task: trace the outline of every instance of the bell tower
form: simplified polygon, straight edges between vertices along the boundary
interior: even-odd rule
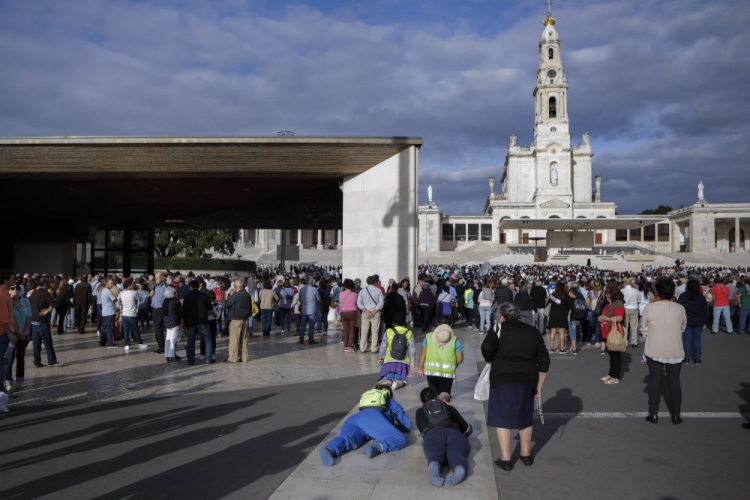
[[[537,73],[537,81],[533,93],[535,106],[534,144],[539,148],[546,148],[548,144],[555,143],[566,149],[570,147],[570,141],[567,99],[567,84],[560,51],[561,42],[555,26],[556,20],[552,17],[550,6],[552,2],[548,0],[548,8],[547,15],[543,21],[544,27],[539,44],[540,56],[540,61]]]

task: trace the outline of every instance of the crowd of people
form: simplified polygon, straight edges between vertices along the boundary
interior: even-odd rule
[[[704,326],[712,333],[749,334],[750,286],[747,268],[645,267],[636,272],[616,272],[584,266],[506,265],[419,265],[416,284],[405,278],[384,283],[377,274],[361,280],[344,276],[340,267],[293,266],[288,268],[262,268],[245,276],[225,274],[220,276],[159,272],[149,277],[16,275],[7,270],[0,271],[0,374],[4,396],[14,397],[23,384],[25,347],[33,342],[33,365],[42,368],[41,348],[45,349],[47,367],[63,366],[55,354],[52,334],[85,333],[87,324],[93,324],[102,348],[148,349],[142,333],[153,326],[156,353],[164,355],[166,363],[179,363],[178,346],[182,335],[187,336],[184,355],[188,364],[216,362],[216,337],[228,335],[227,364],[250,361],[248,342],[258,322],[261,336],[270,337],[272,330],[297,337],[299,344],[313,345],[328,335],[331,321],[341,326],[343,353],[373,353],[381,366],[376,387],[367,392],[380,416],[364,415],[345,424],[341,438],[321,450],[321,461],[331,466],[334,458],[372,439],[365,452],[371,457],[406,445],[391,429],[411,430],[411,422],[393,398],[393,392],[407,385],[410,372],[427,378],[429,392],[423,391],[417,425],[424,434],[434,428],[451,428],[459,434],[439,432],[441,443],[453,443],[455,447],[424,441],[431,481],[437,486],[457,484],[465,476],[464,441],[469,430],[449,400],[457,369],[463,360],[463,347],[453,328],[460,322],[483,337],[482,354],[491,367],[488,425],[496,428],[502,456],[496,465],[510,471],[510,429],[519,429],[522,463],[532,465],[530,449],[534,399],[539,398],[552,355],[578,355],[582,346],[593,346],[609,357],[609,372],[601,378],[605,385],[619,384],[622,374],[621,351],[645,345],[643,360],[650,370],[648,422],[658,423],[658,405],[664,384],[672,423],[681,423],[680,367],[684,364],[703,362],[701,338]],[[453,475],[443,480],[436,471],[448,461]],[[423,335],[420,356],[416,355],[417,330]]]

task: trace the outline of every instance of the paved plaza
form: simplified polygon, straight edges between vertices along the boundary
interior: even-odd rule
[[[252,339],[250,364],[168,365],[158,353],[99,348],[96,334],[55,336],[61,368],[28,368],[24,391],[11,405],[11,413],[2,415],[1,499],[50,498],[254,498],[299,499],[604,498],[662,499],[745,498],[750,482],[747,472],[750,432],[741,428],[742,414],[750,414],[750,382],[746,368],[750,336],[704,333],[704,364],[684,366],[682,378],[684,394],[683,425],[673,426],[666,417],[654,426],[645,422],[647,369],[639,362],[642,349],[627,351],[622,384],[607,387],[598,381],[609,365],[596,347],[585,347],[579,356],[554,355],[543,395],[545,422],[535,421],[533,453],[537,461],[530,469],[517,462],[513,472],[503,472],[491,463],[499,454],[493,431],[485,428],[483,405],[472,399],[473,387],[482,364],[477,332],[457,327],[467,355],[454,390],[454,403],[474,428],[468,478],[456,488],[435,489],[429,482],[417,430],[409,434],[407,449],[368,460],[359,450],[337,459],[334,468],[321,467],[317,451],[355,407],[360,394],[374,382],[378,371],[375,354],[343,354],[337,329],[317,346],[301,346],[289,335]],[[416,378],[395,396],[413,417],[424,382]],[[226,337],[219,339],[218,360],[226,359]]]

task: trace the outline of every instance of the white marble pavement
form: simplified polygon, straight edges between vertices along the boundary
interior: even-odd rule
[[[481,338],[475,331],[461,328],[456,331],[464,346],[465,359],[458,371],[458,379],[453,388],[453,403],[475,430],[469,439],[471,448],[467,478],[455,487],[435,488],[429,480],[426,460],[422,451],[420,434],[416,428],[406,436],[410,445],[400,451],[383,454],[369,460],[360,449],[337,458],[333,467],[322,466],[319,457],[319,449],[340,431],[343,420],[287,478],[270,498],[276,500],[288,499],[343,500],[377,499],[398,500],[425,499],[434,500],[464,498],[497,500],[498,496],[489,441],[482,403],[473,399],[473,390],[478,376],[476,359]],[[396,392],[395,398],[404,406],[413,422],[416,409],[420,406],[419,393],[427,384],[412,374],[408,386]],[[350,414],[358,411],[355,405]]]

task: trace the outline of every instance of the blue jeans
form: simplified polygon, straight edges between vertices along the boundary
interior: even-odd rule
[[[302,314],[300,318],[300,325],[299,338],[301,342],[304,338],[305,328],[309,325],[308,332],[308,340],[313,342],[314,338],[314,329],[316,313],[311,314]]]
[[[327,311],[318,310],[316,315],[316,319],[315,328],[318,333],[323,332],[327,333],[328,327]]]
[[[261,309],[261,313],[262,333],[265,336],[269,336],[271,330],[274,312],[274,309]]]
[[[685,359],[694,359],[692,360],[700,359],[702,354],[702,346],[701,337],[703,326],[687,326],[683,334],[683,340],[685,355]]]
[[[100,325],[100,331],[101,335],[100,340],[100,345],[103,346],[107,345],[111,346],[115,346],[115,315],[103,316],[100,315],[99,319]]]
[[[733,326],[731,320],[729,306],[724,306],[718,307],[714,306],[714,316],[712,329],[713,333],[718,333],[719,325],[720,321],[720,317],[723,313],[728,333],[733,333]]]
[[[138,321],[138,317],[129,317],[121,316],[122,329],[126,347],[130,345],[130,333],[132,332],[134,340],[139,344],[143,344],[139,330]]]
[[[572,342],[577,340],[577,332],[578,326],[581,322],[578,320],[570,320],[569,322],[569,326],[568,333]]]
[[[479,309],[480,322],[479,329],[482,331],[488,331],[490,328],[490,320],[491,306],[480,306]]]
[[[291,309],[279,308],[281,316],[281,327],[282,331],[289,332],[291,329]]]
[[[5,390],[3,389],[6,378],[6,373],[9,361],[11,360],[5,358],[5,354],[10,344],[10,339],[7,333],[0,336],[0,389]]]
[[[599,343],[601,340],[601,326],[597,315],[591,310],[589,310],[588,315],[588,326],[590,333],[590,338],[592,343]]]
[[[31,324],[33,345],[33,364],[37,366],[41,365],[41,346],[43,342],[46,351],[47,361],[49,365],[55,364],[57,361],[49,326],[47,323]]]
[[[740,308],[740,332],[748,333],[748,319],[750,319],[750,308]]]
[[[210,329],[208,323],[187,328],[187,337],[188,337],[186,349],[188,361],[189,364],[194,364],[195,358],[195,348],[196,336],[200,335],[205,347],[205,359],[207,365],[212,363],[213,347],[211,339]]]

